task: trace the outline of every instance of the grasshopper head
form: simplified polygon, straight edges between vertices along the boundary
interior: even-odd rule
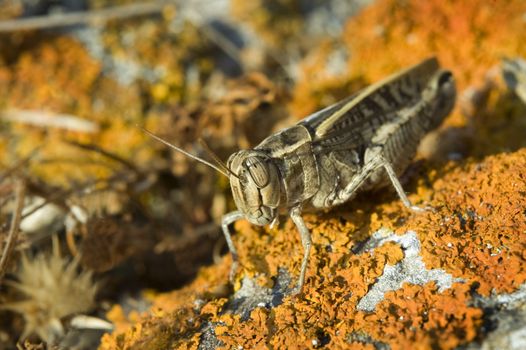
[[[213,153],[203,141],[203,145],[209,152],[217,163],[217,166],[178,147],[173,145],[143,128],[148,135],[177,151],[189,157],[207,165],[230,178],[231,187],[234,199],[238,208],[241,212],[251,223],[262,226],[270,223],[277,217],[277,210],[280,200],[280,174],[274,160],[265,153],[257,150],[244,150],[237,152],[230,156],[226,166]]]
[[[242,150],[233,154],[229,159],[227,165],[231,172],[230,177],[230,181],[233,197],[238,208],[251,223],[258,225],[269,225],[276,216],[280,198],[280,180],[277,166],[274,164],[273,160],[264,153],[256,150]]]

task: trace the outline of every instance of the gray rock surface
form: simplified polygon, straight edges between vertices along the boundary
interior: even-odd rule
[[[451,287],[454,282],[464,282],[459,278],[454,278],[452,275],[441,269],[427,269],[420,254],[421,247],[419,239],[416,233],[412,231],[407,232],[405,235],[399,236],[387,229],[382,228],[373,234],[371,238],[366,243],[363,250],[367,252],[388,242],[394,242],[400,245],[404,253],[404,257],[402,261],[393,266],[389,265],[385,266],[382,276],[376,282],[369,291],[359,302],[357,306],[358,310],[370,312],[374,311],[378,303],[382,301],[386,292],[400,289],[404,283],[423,285],[429,282],[434,281],[439,288],[439,293]]]

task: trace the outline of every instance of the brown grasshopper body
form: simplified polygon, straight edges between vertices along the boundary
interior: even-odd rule
[[[438,126],[453,107],[456,93],[454,81],[450,71],[440,70],[436,58],[431,58],[367,88],[356,95],[335,104],[306,118],[295,125],[268,137],[252,150],[244,150],[234,153],[229,159],[227,165],[231,172],[230,179],[233,196],[239,210],[225,215],[223,221],[223,230],[234,260],[233,273],[236,269],[237,254],[227,225],[238,219],[245,218],[255,225],[264,225],[272,223],[282,208],[288,210],[300,233],[304,249],[304,256],[296,292],[300,291],[304,281],[311,242],[310,234],[301,217],[302,208],[328,208],[346,202],[360,191],[380,188],[391,181],[405,205],[416,210],[407,199],[398,178],[410,163],[423,136]]]
[[[237,271],[238,257],[228,226],[236,220],[244,218],[255,225],[265,225],[275,223],[279,212],[287,211],[298,229],[304,250],[299,280],[294,292],[300,292],[304,283],[311,243],[310,233],[301,216],[302,210],[328,208],[348,201],[360,191],[380,188],[391,182],[405,205],[414,210],[422,210],[411,205],[398,179],[413,157],[420,141],[425,134],[438,126],[453,108],[456,94],[454,79],[449,71],[441,70],[435,58],[431,58],[366,88],[357,94],[313,114],[293,126],[268,137],[252,150],[240,150],[229,157],[226,167],[219,171],[229,176],[233,196],[238,210],[227,214],[223,217],[222,228],[233,259],[231,280]]]

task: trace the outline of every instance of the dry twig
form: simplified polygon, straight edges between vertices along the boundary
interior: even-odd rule
[[[10,121],[32,125],[39,127],[46,128],[50,127],[87,133],[95,133],[99,131],[99,127],[96,123],[68,114],[62,114],[50,112],[34,110],[28,110],[10,109],[0,112],[0,118]],[[0,29],[1,27],[1,21],[0,23]]]
[[[12,218],[10,228],[7,239],[6,244],[4,248],[3,253],[0,259],[0,285],[8,265],[10,256],[16,244],[18,237],[22,211],[24,203],[25,191],[26,188],[25,181],[26,180],[20,179],[17,182],[15,191],[16,197],[15,211]]]
[[[97,23],[102,24],[110,20],[126,18],[160,13],[167,4],[164,2],[151,2],[149,3],[140,3],[111,7],[98,10],[83,11],[25,18],[0,21],[0,32],[9,32],[25,30],[32,30],[67,26],[81,24],[90,24]]]

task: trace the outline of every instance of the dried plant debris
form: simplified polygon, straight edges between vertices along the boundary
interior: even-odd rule
[[[0,246],[3,246],[2,250],[2,254],[0,257],[0,285],[1,287],[4,275],[8,269],[11,256],[18,242],[18,238],[20,231],[21,218],[22,216],[25,198],[26,185],[24,179],[19,179],[15,185],[15,204],[8,233],[4,245],[1,239],[0,242]],[[0,232],[3,230],[0,226]]]
[[[485,73],[484,84],[466,89],[461,100],[464,114],[467,118],[467,125],[463,126],[464,134],[463,139],[468,140],[469,146],[464,154],[479,157],[490,154],[513,151],[526,147],[526,140],[523,136],[526,132],[526,105],[520,96],[526,70],[520,66],[525,64],[519,60],[505,60],[492,67]],[[447,140],[441,144],[448,144]]]
[[[98,277],[105,281],[105,289],[99,293],[104,298],[119,298],[120,293],[138,291],[144,288],[153,288],[163,290],[171,289],[182,285],[195,277],[201,265],[212,261],[214,249],[217,244],[220,234],[215,225],[207,227],[195,228],[191,233],[179,234],[170,227],[170,223],[149,223],[145,220],[131,220],[116,216],[109,216],[102,218],[92,218],[87,225],[87,232],[79,245],[80,261],[82,266],[99,274]]]
[[[504,59],[502,65],[502,71],[504,79],[506,83],[510,90],[514,91],[521,100],[526,104],[526,60],[519,58],[515,59]]]
[[[286,110],[283,105],[284,95],[268,78],[257,72],[237,80],[228,82],[220,81],[227,86],[219,86],[215,93],[222,91],[215,99],[205,100],[202,104],[191,105],[186,108],[177,108],[147,120],[146,127],[160,136],[189,151],[206,158],[203,148],[198,146],[198,139],[203,138],[220,159],[224,160],[236,150],[256,145],[273,130],[278,122],[286,118]],[[156,211],[166,209],[164,213],[158,212],[161,216],[168,217],[187,232],[209,223],[213,219],[219,219],[229,204],[224,196],[228,193],[228,183],[218,178],[214,172],[177,152],[168,151],[164,145],[153,141],[149,146],[169,158],[164,171],[173,173],[175,177],[171,178],[165,174],[159,178],[159,186],[167,186],[157,197]],[[163,200],[166,205],[159,205],[159,199]],[[158,161],[154,163],[162,166],[163,162]]]
[[[25,322],[24,330],[20,338],[24,339],[33,334],[37,335],[42,340],[51,344],[55,343],[64,336],[65,330],[62,323],[64,318],[79,313],[91,311],[95,306],[95,297],[98,287],[93,281],[92,273],[88,271],[79,272],[79,264],[77,259],[70,260],[61,256],[57,243],[55,243],[52,254],[38,253],[34,258],[22,253],[20,261],[20,267],[16,275],[18,281],[10,281],[5,283],[17,291],[23,299],[19,301],[11,301],[4,304],[0,307],[21,314]]]

